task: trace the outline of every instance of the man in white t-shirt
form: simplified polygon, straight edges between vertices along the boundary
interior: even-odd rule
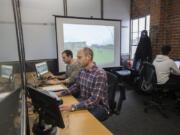
[[[157,78],[157,83],[160,84],[174,84],[179,87],[180,85],[180,71],[174,61],[168,57],[169,54],[171,50],[171,47],[167,45],[166,45],[161,48],[162,55],[161,53],[161,55],[157,55],[153,62],[154,67],[155,66]],[[178,76],[176,77],[170,77],[171,74]]]

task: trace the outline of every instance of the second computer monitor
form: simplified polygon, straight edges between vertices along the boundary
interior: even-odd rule
[[[43,62],[35,64],[36,70],[38,77],[45,74],[46,73],[48,73],[48,69],[47,62]]]
[[[5,78],[10,79],[11,75],[12,77],[13,71],[13,66],[9,65],[2,65],[1,68],[1,77]]]

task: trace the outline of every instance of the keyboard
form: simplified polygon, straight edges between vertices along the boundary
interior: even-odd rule
[[[54,98],[58,101],[60,100],[58,96],[53,92],[52,91],[48,91],[50,96]]]
[[[63,87],[65,86],[59,85],[50,85],[52,86],[48,86],[40,87],[41,89],[49,91],[59,91],[67,89],[68,88]]]

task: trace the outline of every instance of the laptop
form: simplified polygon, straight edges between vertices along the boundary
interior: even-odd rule
[[[49,72],[48,69],[47,62],[43,62],[35,64],[36,72],[37,72],[37,76],[40,77]]]
[[[11,79],[11,78],[13,74],[13,66],[9,65],[1,65],[1,76],[2,78]]]
[[[180,70],[180,61],[175,61],[175,63]]]

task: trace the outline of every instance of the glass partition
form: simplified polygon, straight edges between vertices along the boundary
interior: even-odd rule
[[[16,31],[14,17],[12,5],[11,0],[1,0],[0,3],[0,99],[4,98],[7,95],[19,87],[21,87],[21,82],[20,69],[20,65],[18,53],[18,49]],[[6,94],[3,93],[8,93]]]
[[[20,54],[18,50],[19,50],[18,43],[17,28],[16,26],[13,8],[13,3],[12,5],[13,0],[0,0],[0,111],[0,135],[6,135],[4,134],[13,135],[21,135],[22,133],[22,127],[25,126],[23,122],[25,117],[21,117],[24,116],[24,109],[25,103],[22,99],[24,98],[24,94],[22,92],[22,73],[20,69],[21,69],[22,62],[19,61],[19,56]]]

